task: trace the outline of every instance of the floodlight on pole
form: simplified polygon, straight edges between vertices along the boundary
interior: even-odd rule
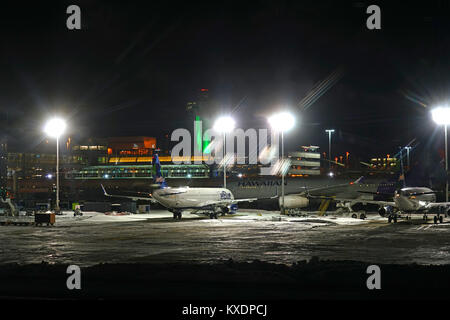
[[[326,129],[325,132],[327,132],[329,137],[329,160],[328,165],[329,163],[329,169],[331,169],[331,134],[335,132],[335,130],[333,129]]]
[[[59,202],[59,138],[64,132],[66,128],[66,123],[63,119],[55,117],[47,121],[47,122],[44,128],[44,132],[51,137],[56,138],[56,153],[57,157],[56,166],[56,185],[57,189],[56,194],[56,200],[55,211],[60,211]]]
[[[63,119],[59,118],[53,118],[49,120],[48,120],[44,128],[45,133],[50,137],[59,138],[59,136],[63,133],[64,133],[66,127],[66,123]]]
[[[223,187],[226,188],[226,160],[227,162],[226,155],[226,133],[227,133],[231,132],[234,128],[235,127],[235,123],[234,119],[229,116],[222,116],[215,121],[213,129],[218,132],[221,132],[223,135],[223,175],[224,180]]]
[[[281,159],[282,167],[281,165],[282,175],[281,189],[282,191],[282,199],[280,209],[281,214],[285,214],[284,202],[285,204],[284,197],[284,178],[285,174],[284,165],[284,131],[288,131],[294,127],[295,123],[295,119],[293,115],[288,112],[281,112],[273,115],[268,118],[268,121],[272,129],[276,131],[281,133]]]
[[[269,123],[273,129],[279,132],[284,132],[289,130],[292,129],[295,124],[295,119],[292,114],[291,114],[287,112],[283,112],[275,114],[268,118]]]
[[[447,127],[449,123],[450,125],[450,108],[447,106],[441,106],[435,108],[431,111],[433,120],[439,125],[444,125],[445,143],[445,164],[446,180],[446,184],[445,201],[448,202],[448,194],[449,190],[448,177],[448,158],[447,135]]]
[[[410,151],[412,147],[410,146],[405,146],[407,147],[403,147],[407,150],[407,165],[409,171],[410,169]]]

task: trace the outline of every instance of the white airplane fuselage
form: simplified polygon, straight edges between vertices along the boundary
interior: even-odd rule
[[[230,190],[223,188],[198,188],[180,187],[178,188],[167,188],[155,190],[152,195],[153,198],[162,205],[170,209],[185,209],[200,208],[205,206],[205,204],[227,200],[234,200],[234,196]]]
[[[412,212],[426,210],[426,204],[436,202],[436,196],[430,188],[422,187],[412,187],[410,188],[403,188],[395,192],[394,197],[394,202],[399,210],[403,212]],[[419,194],[424,193],[426,194]]]

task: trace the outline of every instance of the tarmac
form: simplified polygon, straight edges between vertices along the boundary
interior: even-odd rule
[[[201,215],[185,213],[181,221],[173,220],[171,212],[159,210],[146,214],[115,216],[86,211],[82,217],[75,217],[69,212],[57,217],[55,226],[45,227],[23,226],[0,226],[0,248],[1,264],[15,263],[20,264],[46,263],[53,264],[72,264],[88,266],[104,263],[215,263],[231,259],[237,262],[251,262],[256,260],[271,263],[290,265],[313,258],[338,261],[347,260],[385,264],[411,264],[434,265],[450,263],[450,223],[434,224],[430,221],[426,223],[419,219],[388,224],[386,220],[376,214],[369,214],[367,219],[363,220],[348,217],[320,216],[313,213],[306,217],[292,217],[282,216],[277,212],[248,209],[235,214],[212,220]]]

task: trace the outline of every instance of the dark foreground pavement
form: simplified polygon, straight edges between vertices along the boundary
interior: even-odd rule
[[[4,299],[42,298],[47,299],[115,299],[190,300],[271,300],[322,299],[450,299],[450,265],[440,266],[406,265],[378,265],[381,269],[381,290],[368,290],[365,283],[370,275],[365,272],[370,264],[351,261],[321,261],[312,258],[309,262],[300,262],[291,266],[255,261],[251,263],[227,261],[222,263],[210,264],[103,264],[81,268],[81,290],[68,290],[66,286],[67,279],[70,275],[66,273],[67,265],[34,264],[21,266],[13,264],[0,266],[0,297]]]

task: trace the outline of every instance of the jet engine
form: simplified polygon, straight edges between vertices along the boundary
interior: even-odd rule
[[[380,215],[380,216],[384,217],[388,216],[393,213],[393,209],[392,206],[383,206],[385,207],[380,207],[378,211],[378,212]]]
[[[309,200],[307,197],[300,195],[288,195],[284,197],[284,206],[286,209],[303,208],[307,207],[309,204]],[[279,200],[279,204],[281,208],[282,201],[282,198],[280,195]]]

